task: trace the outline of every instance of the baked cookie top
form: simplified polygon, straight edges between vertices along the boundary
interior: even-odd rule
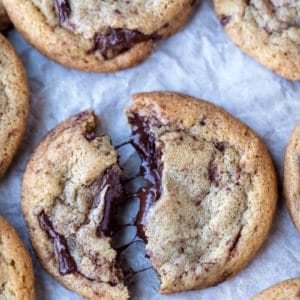
[[[286,203],[293,221],[297,229],[300,231],[300,124],[298,124],[294,130],[287,146],[285,155],[284,170],[284,184],[283,186]]]
[[[14,156],[23,136],[26,125],[29,106],[28,95],[29,95],[26,76],[24,68],[20,60],[17,56],[13,48],[5,37],[0,34],[0,84],[0,177],[4,175]]]
[[[57,0],[47,0],[43,1],[35,0],[3,0],[13,22],[29,41],[43,53],[64,65],[75,68],[90,71],[113,71],[131,66],[138,63],[150,54],[155,40],[165,37],[177,31],[187,20],[192,12],[195,0],[161,0],[157,1],[151,0],[116,1],[94,0],[81,1]]]
[[[247,264],[256,253],[268,235],[275,209],[277,197],[277,183],[272,161],[265,146],[252,130],[215,105],[181,94],[162,92],[137,94],[133,96],[133,104],[127,111],[129,122],[132,126],[133,142],[142,157],[142,172],[151,185],[139,193],[143,210],[138,217],[144,228],[145,235],[148,242],[146,247],[151,260],[161,279],[161,293],[169,293],[204,288],[214,285],[235,274]]]
[[[0,0],[0,31],[2,31],[8,28],[9,26],[10,28],[11,23],[9,19],[5,9],[3,5],[2,0]]]
[[[256,59],[263,65],[282,76],[291,80],[300,80],[300,5],[299,1],[291,0],[218,0],[214,0],[216,12],[225,30],[234,43],[247,53]]]
[[[0,299],[4,299],[17,300],[22,299],[27,300],[31,300],[35,299],[34,282],[34,275],[31,258],[24,245],[15,230],[4,218],[0,216],[0,287],[1,285],[0,294]]]
[[[116,251],[111,248],[110,225],[111,210],[121,193],[120,181],[121,171],[117,163],[118,158],[117,153],[112,147],[109,139],[106,135],[97,136],[94,132],[96,125],[96,118],[91,111],[86,111],[71,118],[59,125],[48,134],[31,156],[24,175],[22,190],[22,208],[28,227],[31,240],[41,263],[50,274],[68,288],[88,299],[128,299],[128,289],[122,284],[123,275],[121,271],[116,265]]]
[[[287,280],[280,283],[276,284],[269,288],[265,290],[253,298],[252,300],[300,300],[300,278],[295,278],[293,279]]]

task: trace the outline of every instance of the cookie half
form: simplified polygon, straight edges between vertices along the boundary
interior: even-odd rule
[[[140,62],[150,55],[156,41],[171,35],[180,29],[188,20],[195,6],[195,1],[191,0],[127,1],[129,2],[92,0],[85,1],[51,0],[42,1],[34,0],[4,0],[5,6],[12,21],[16,27],[28,40],[34,46],[47,56],[68,67],[87,71],[110,72],[133,66]]]
[[[133,96],[133,104],[127,111],[128,120],[132,127],[132,135],[131,142],[140,154],[142,160],[141,173],[148,182],[147,186],[138,191],[138,195],[141,201],[140,210],[136,223],[139,233],[147,242],[147,252],[161,280],[161,292],[165,294],[208,287],[217,284],[234,275],[249,263],[267,237],[273,219],[277,197],[277,183],[272,161],[265,146],[254,132],[220,108],[205,101],[181,94],[162,92],[137,94]]]
[[[11,22],[9,18],[3,5],[2,0],[0,0],[0,31],[2,31],[9,28],[11,26]]]
[[[26,126],[29,107],[29,94],[26,76],[24,68],[20,60],[17,56],[13,48],[7,39],[0,33],[0,113],[0,177],[4,175],[10,164],[21,142]]]
[[[252,300],[300,300],[300,278],[296,278],[294,279],[290,279],[274,285],[271,287],[265,290],[253,298]]]
[[[241,0],[214,0],[215,8],[219,19],[226,32],[230,38],[236,45],[263,65],[282,76],[290,80],[300,80],[300,25],[300,5],[299,1],[291,1]]]
[[[284,170],[284,183],[283,185],[285,198],[288,209],[296,228],[300,231],[300,124],[298,124],[294,130],[287,146],[285,155]]]
[[[24,245],[14,228],[2,217],[0,215],[0,287],[1,285],[0,294],[1,299],[17,300],[22,299],[27,300],[31,300],[35,299],[34,278],[34,273],[31,258]]]
[[[111,248],[111,240],[110,217],[113,209],[121,195],[122,191],[120,183],[121,171],[118,165],[118,154],[111,145],[109,138],[105,135],[97,136],[94,131],[96,126],[96,118],[91,111],[86,111],[71,118],[59,125],[49,133],[36,149],[30,158],[23,178],[22,195],[22,210],[27,223],[32,243],[42,265],[52,276],[68,288],[88,299],[128,299],[128,292],[123,283],[123,274],[116,264],[117,252]]]

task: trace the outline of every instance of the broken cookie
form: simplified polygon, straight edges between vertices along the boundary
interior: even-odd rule
[[[96,118],[91,111],[86,111],[71,118],[59,125],[48,134],[31,156],[24,175],[22,190],[22,209],[27,223],[32,244],[44,268],[55,278],[71,290],[88,299],[128,299],[128,291],[123,282],[123,274],[116,262],[117,253],[111,246],[111,218],[114,208],[122,197],[121,170],[118,164],[118,156],[107,136],[95,134]]]
[[[161,279],[161,292],[165,294],[208,287],[223,281],[237,273],[250,262],[268,235],[275,209],[277,197],[277,183],[272,161],[265,146],[253,131],[215,105],[181,94],[162,92],[137,94],[133,96],[133,105],[127,109],[128,122],[132,127],[131,144],[137,149],[142,161],[140,175],[144,177],[149,185],[140,189],[137,194],[140,199],[140,211],[136,220],[139,235],[147,242],[146,248],[155,269]]]
[[[161,280],[161,292],[166,294],[212,286],[234,275],[250,262],[268,235],[275,209],[277,197],[277,183],[272,161],[264,144],[249,128],[213,104],[181,94],[163,92],[134,94],[132,104],[126,111],[132,130],[130,139],[116,148],[130,143],[141,157],[141,167],[138,176],[145,178],[145,183],[134,195],[140,199],[140,208],[134,221],[123,225],[112,219],[116,208],[121,203],[125,182],[121,178],[122,173],[118,163],[118,156],[108,137],[95,135],[95,116],[90,112],[84,112],[64,122],[47,135],[32,155],[25,172],[22,191],[22,206],[33,245],[45,269],[68,288],[89,299],[128,299],[128,291],[124,283],[124,272],[119,267],[118,255],[135,242],[145,241],[148,255]],[[115,229],[133,225],[137,227],[137,235],[127,244],[112,248],[111,239]],[[140,273],[146,269],[131,272]]]

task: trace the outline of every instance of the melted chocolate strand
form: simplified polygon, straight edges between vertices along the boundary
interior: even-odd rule
[[[54,2],[54,6],[55,12],[57,16],[59,19],[59,23],[61,24],[68,20],[68,19],[70,15],[71,11],[70,7],[69,2],[68,0],[55,0]]]
[[[124,271],[125,278],[128,282],[132,281],[134,277],[136,274],[144,272],[148,270],[153,269],[153,266],[152,266],[136,271],[131,268],[127,269],[129,270]]]
[[[94,41],[95,45],[93,51],[99,50],[105,59],[112,58],[120,53],[130,49],[136,44],[148,40],[158,38],[150,35],[146,35],[137,30],[120,29],[116,29],[110,28],[106,34],[99,33],[95,35]]]
[[[48,236],[50,237],[54,244],[55,253],[58,260],[59,266],[59,272],[62,276],[63,275],[69,274],[77,271],[77,267],[75,262],[70,253],[68,247],[67,242],[64,236],[60,234],[55,231],[52,224],[44,210],[39,214],[39,222],[40,226],[43,230],[47,232]]]
[[[131,117],[127,118],[132,127],[131,143],[138,153],[141,159],[140,175],[144,177],[149,183],[146,187],[141,188],[137,193],[137,195],[140,200],[140,208],[135,223],[137,230],[138,236],[147,242],[147,239],[144,230],[147,214],[149,209],[154,202],[158,200],[161,194],[161,173],[162,171],[161,154],[155,147],[155,135],[151,132],[148,120],[147,120],[136,114]]]
[[[104,200],[105,204],[104,205],[104,212],[103,217],[97,229],[97,236],[100,237],[104,236],[108,237],[112,235],[113,232],[112,227],[112,218],[116,207],[115,205],[120,201],[123,190],[121,182],[121,178],[120,174],[111,168],[108,168],[105,173],[100,186],[100,191],[98,196],[94,205],[96,208],[100,203],[100,198],[102,190],[107,186],[108,187],[105,193]]]
[[[129,178],[126,178],[122,180],[124,184],[127,184],[132,181],[140,177],[140,174],[138,174],[134,176]],[[130,196],[133,197],[133,195]]]
[[[133,240],[126,244],[122,246],[115,248],[113,249],[116,250],[118,253],[119,254],[124,251],[130,246],[135,243],[139,242],[143,242],[144,241],[136,236]]]
[[[129,144],[131,144],[131,142],[130,141],[126,141],[118,145],[114,146],[116,150]]]

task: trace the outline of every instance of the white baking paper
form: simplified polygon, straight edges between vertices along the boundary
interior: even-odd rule
[[[37,299],[80,299],[80,297],[69,291],[49,276],[40,266],[29,243],[27,232],[20,208],[20,192],[22,176],[28,157],[45,134],[60,122],[72,115],[87,108],[93,108],[102,121],[102,126],[116,144],[126,140],[130,132],[123,112],[124,108],[130,104],[130,95],[135,92],[161,90],[182,92],[205,99],[222,106],[228,111],[257,131],[267,144],[275,161],[280,183],[282,179],[282,173],[284,150],[293,127],[300,121],[300,82],[290,82],[274,74],[243,53],[230,42],[216,18],[211,1],[205,0],[199,6],[195,15],[183,30],[167,40],[160,42],[150,58],[137,67],[111,74],[91,74],[67,69],[46,58],[33,48],[14,30],[8,33],[9,38],[16,48],[27,69],[31,93],[31,105],[29,122],[24,141],[8,173],[0,182],[0,211],[17,229],[33,257],[36,279]],[[275,220],[269,237],[261,250],[249,265],[236,276],[217,286],[203,290],[161,297],[159,293],[159,282],[153,270],[138,274],[133,289],[133,299],[247,299],[273,284],[292,277],[300,277],[300,235],[293,226],[281,195]],[[142,244],[137,243],[127,250],[133,253],[137,247],[139,254],[129,257],[132,267],[138,269],[149,265],[145,259]],[[128,167],[136,164],[138,160],[129,147],[122,149],[122,162]]]

